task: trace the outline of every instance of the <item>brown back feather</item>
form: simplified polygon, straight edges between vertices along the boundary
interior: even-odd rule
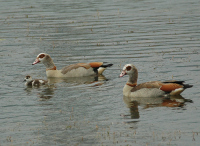
[[[64,74],[65,74],[70,71],[74,69],[76,69],[80,67],[85,67],[83,68],[89,69],[90,67],[90,65],[86,63],[76,63],[78,64],[73,64],[65,67],[63,68],[62,69],[61,73]]]
[[[139,84],[132,89],[131,92],[134,92],[143,88],[158,88],[158,89],[162,86],[162,82],[158,81],[150,81],[152,82],[148,82]]]

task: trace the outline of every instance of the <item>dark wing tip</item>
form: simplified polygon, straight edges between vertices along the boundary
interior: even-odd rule
[[[114,64],[108,64],[104,65],[101,65],[101,67],[107,68],[105,67],[110,67]]]
[[[193,87],[193,85],[185,84],[183,84],[184,88],[187,89],[185,88],[189,88]]]
[[[186,81],[180,81],[172,80],[168,80],[170,81],[166,81],[162,83],[173,83],[182,84]]]

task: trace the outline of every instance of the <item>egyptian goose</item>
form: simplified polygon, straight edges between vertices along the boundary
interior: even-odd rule
[[[40,53],[37,57],[35,61],[34,61],[32,65],[34,65],[41,62],[46,66],[46,73],[47,77],[79,77],[95,75],[99,74],[99,75],[103,73],[104,69],[105,71],[106,67],[109,67],[113,65],[114,64],[104,64],[103,62],[99,62],[83,63],[72,64],[68,66],[66,66],[60,70],[57,70],[55,65],[53,62],[52,58],[48,54],[44,53]]]
[[[129,79],[127,83],[125,85],[123,89],[123,94],[124,96],[133,97],[154,97],[172,95],[180,95],[186,88],[190,88],[194,85],[184,84],[182,83],[185,81],[166,81],[164,82],[158,81],[144,82],[146,83],[137,84],[138,75],[138,71],[136,67],[134,65],[130,64],[126,64],[123,68],[122,73],[121,71],[120,77],[122,77],[125,75],[129,75]]]
[[[28,86],[38,86],[47,84],[48,81],[41,79],[35,79],[34,81],[30,75],[27,75],[24,80],[25,81],[26,81],[25,85]]]

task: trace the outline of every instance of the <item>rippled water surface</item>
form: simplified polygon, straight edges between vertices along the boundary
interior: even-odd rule
[[[1,1],[0,18],[0,60],[1,64],[0,89],[0,107],[1,111],[0,118],[0,145],[108,145],[174,145],[200,145],[200,128],[199,124],[200,118],[200,93],[199,89],[200,83],[199,50],[200,38],[200,3],[196,0],[187,1],[183,0],[170,1],[162,0],[145,0],[137,1],[123,0],[101,1],[43,0],[39,1],[21,0]],[[103,61],[115,64],[104,72],[104,76],[97,81],[90,77],[86,78],[62,79],[49,79],[52,83],[50,87],[27,88],[22,81],[27,74],[35,78],[46,79],[45,68],[42,64],[31,65],[40,52],[45,52],[51,55],[58,69],[66,65],[81,62]],[[128,63],[132,63],[139,69],[139,82],[158,80],[184,80],[195,87],[185,90],[180,97],[172,97],[168,99],[157,98],[137,99],[131,102],[129,98],[123,97],[122,90],[128,77],[118,78],[121,68]]]

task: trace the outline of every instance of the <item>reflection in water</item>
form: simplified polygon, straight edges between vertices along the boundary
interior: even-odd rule
[[[75,85],[90,84],[94,84],[91,86],[99,86],[103,84],[103,83],[97,81],[103,81],[107,80],[103,75],[99,75],[99,76],[80,77],[72,78],[48,78],[48,85],[41,86],[37,87],[29,87],[28,85],[26,89],[25,89],[28,95],[32,94],[31,93],[34,89],[38,89],[37,92],[38,97],[42,99],[48,99],[52,98],[54,94],[54,90],[56,89],[56,83],[62,83],[60,82],[69,83],[69,86]]]
[[[28,85],[26,89],[25,87],[25,90],[29,96],[33,90],[38,89],[37,92],[38,97],[44,99],[48,99],[52,98],[54,94],[54,90],[56,89],[54,85],[44,85],[46,86],[36,87],[28,87]]]
[[[183,107],[185,102],[192,102],[192,100],[186,99],[184,98],[180,95],[176,96],[171,96],[167,98],[162,97],[158,97],[142,98],[138,98],[136,97],[132,98],[125,96],[123,96],[123,99],[126,104],[128,108],[130,108],[131,119],[139,119],[139,113],[138,106],[140,105],[144,105],[144,108],[157,107],[163,107],[161,106],[170,107]]]
[[[39,93],[38,92],[38,97],[42,99],[49,99],[53,97],[55,88],[49,87],[43,90]]]

